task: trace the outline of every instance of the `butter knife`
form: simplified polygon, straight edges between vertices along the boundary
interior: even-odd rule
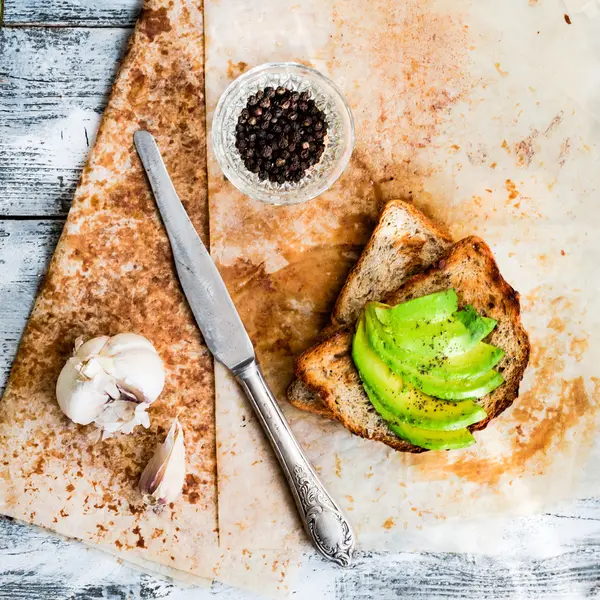
[[[134,143],[145,170],[169,238],[179,279],[195,319],[213,356],[230,370],[246,394],[272,446],[289,485],[305,529],[317,550],[326,558],[342,566],[349,566],[355,547],[355,535],[347,518],[321,482],[290,428],[264,378],[256,358],[253,346],[218,270],[185,211],[169,176],[154,138],[149,132],[140,130],[134,134]]]

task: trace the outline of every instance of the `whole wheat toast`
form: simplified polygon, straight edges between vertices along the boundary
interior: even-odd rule
[[[489,247],[478,237],[468,237],[455,244],[446,256],[420,274],[415,276],[385,298],[386,302],[392,305],[452,287],[457,291],[460,307],[470,303],[479,313],[497,320],[497,325],[486,341],[503,349],[506,354],[496,368],[505,377],[505,383],[478,401],[489,414],[485,420],[471,426],[469,430],[480,430],[512,404],[518,393],[520,383],[529,359],[530,346],[528,336],[521,323],[519,295],[502,277]],[[375,410],[364,391],[351,356],[353,326],[347,326],[305,352],[296,361],[296,375],[309,389],[317,393],[323,402],[350,431],[365,438],[381,441],[397,450],[417,453],[423,450],[395,436]]]
[[[412,205],[401,200],[393,200],[388,202],[381,213],[379,221],[355,266],[351,270],[333,309],[331,322],[321,334],[320,339],[324,339],[343,326],[355,322],[367,301],[381,298],[396,289],[410,277],[424,269],[445,254],[452,244],[452,239],[437,225]],[[297,408],[333,419],[333,413],[322,401],[319,396],[305,386],[303,382],[296,379],[288,388],[288,401]]]

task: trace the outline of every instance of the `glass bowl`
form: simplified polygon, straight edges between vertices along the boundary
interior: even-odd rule
[[[349,162],[354,143],[354,123],[350,109],[337,85],[316,70],[297,63],[267,63],[250,70],[231,83],[219,100],[213,120],[212,139],[215,156],[226,178],[243,193],[262,202],[283,205],[299,203],[314,198],[329,188],[340,176]],[[247,170],[235,145],[236,127],[239,115],[246,106],[248,97],[269,86],[276,88],[280,86],[297,92],[309,91],[318,108],[324,112],[328,126],[324,151],[319,162],[311,167],[300,181],[280,184],[259,179],[258,175]]]

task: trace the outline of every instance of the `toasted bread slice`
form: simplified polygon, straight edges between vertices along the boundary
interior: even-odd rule
[[[488,413],[488,418],[472,426],[469,430],[480,430],[512,404],[518,393],[520,383],[529,359],[530,346],[527,334],[521,323],[519,295],[502,277],[489,247],[478,237],[468,237],[454,245],[448,255],[422,273],[413,277],[397,290],[386,297],[385,301],[392,305],[452,287],[456,290],[460,305],[471,304],[479,313],[497,320],[497,325],[486,341],[503,349],[506,354],[496,368],[505,377],[505,383],[478,401]],[[296,360],[296,376],[310,389],[316,392],[337,419],[352,432],[365,438],[379,440],[400,451],[417,452],[422,450],[395,436],[389,429],[368,400],[351,357],[353,327],[346,327],[305,352]]]
[[[331,316],[332,324],[340,326],[352,324],[356,321],[367,301],[382,298],[399,287],[410,277],[422,271],[446,253],[454,242],[449,235],[412,205],[401,200],[392,200],[386,204],[380,216],[379,222],[356,264],[351,271],[338,297]]]
[[[354,323],[368,300],[376,299],[380,300],[390,292],[396,289],[410,277],[421,271],[444,255],[453,243],[449,236],[411,204],[400,200],[392,200],[386,204],[380,216],[379,222],[356,264],[351,271],[334,307],[330,324],[322,333],[320,339],[327,337],[344,325]],[[331,418],[333,414],[323,403],[319,397],[301,382],[295,380],[288,389],[288,398],[291,404],[300,409]]]

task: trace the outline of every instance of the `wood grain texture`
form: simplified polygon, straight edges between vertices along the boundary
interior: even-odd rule
[[[0,215],[65,216],[94,136],[114,78],[131,32],[125,29],[5,29],[0,29]]]
[[[386,600],[401,598],[408,600],[447,600],[467,598],[475,600],[558,599],[571,600],[600,597],[600,539],[585,534],[569,512],[520,520],[509,529],[508,535],[524,535],[542,525],[555,532],[557,537],[570,536],[574,545],[563,553],[541,559],[505,558],[469,554],[411,553],[392,554],[366,553],[359,555],[356,565],[348,570],[338,569],[315,557],[306,562],[295,590],[295,597],[302,599],[337,600],[347,599]],[[222,600],[256,600],[259,596],[216,584],[209,590],[194,588],[189,589],[131,570],[99,552],[62,539],[38,529],[3,518],[0,522],[0,600],[67,600],[124,599],[206,600],[213,597]],[[586,516],[588,532],[600,527],[598,503],[582,501],[574,509]],[[91,564],[95,566],[93,575],[86,574]]]
[[[5,6],[4,20],[7,25],[43,25],[112,27],[129,27],[133,26],[142,3],[141,0],[104,0],[100,2],[93,0],[54,0],[50,3],[46,0],[4,0]]]
[[[33,221],[5,220],[0,222],[0,394],[4,388],[7,376],[36,294],[44,272],[49,262],[63,225],[61,221],[51,221],[39,220]],[[4,189],[1,174],[0,176],[0,190]]]

